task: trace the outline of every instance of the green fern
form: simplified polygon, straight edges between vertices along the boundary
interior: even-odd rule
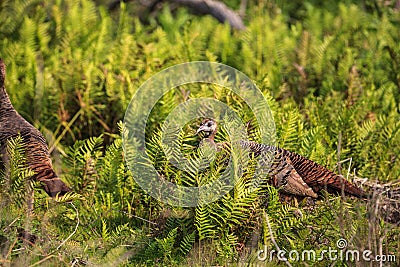
[[[102,137],[93,137],[84,141],[76,142],[74,146],[66,152],[68,156],[67,162],[68,166],[68,177],[74,177],[70,180],[76,180],[75,176],[76,177],[79,177],[79,181],[76,185],[76,191],[82,194],[84,193],[87,194],[92,193],[96,186],[97,180],[96,182],[97,173],[96,168],[97,162],[101,156],[101,150],[103,139]]]
[[[3,197],[1,199],[4,204],[16,203],[17,207],[22,207],[24,205],[27,193],[32,192],[35,182],[31,178],[35,173],[28,168],[26,163],[24,146],[22,136],[18,136],[14,138],[8,139],[5,151],[6,155],[3,156],[3,165],[5,169],[0,175],[0,181],[1,189]]]
[[[181,253],[185,255],[189,253],[189,251],[193,248],[194,242],[195,244],[196,233],[194,230],[193,232],[183,237],[183,238],[180,244],[180,249]]]

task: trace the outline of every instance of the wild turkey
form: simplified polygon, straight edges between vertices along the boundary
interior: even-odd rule
[[[365,198],[369,195],[365,191],[349,182],[343,176],[338,175],[324,167],[296,153],[288,151],[284,149],[258,143],[251,141],[246,141],[242,140],[238,142],[242,148],[249,150],[257,156],[264,152],[269,152],[273,153],[274,160],[272,162],[269,172],[272,185],[281,189],[284,193],[297,196],[317,198],[322,189],[324,189],[331,193],[339,193],[343,191],[346,195],[355,196],[359,198]],[[217,132],[218,125],[216,121],[212,119],[204,119],[196,133],[204,132],[204,141],[215,145],[219,149],[225,146],[221,143],[215,143],[214,138]]]
[[[7,140],[18,136],[19,134],[22,138],[28,167],[36,174],[31,178],[43,184],[45,192],[51,197],[55,197],[57,194],[62,195],[71,190],[66,185],[56,174],[52,167],[52,163],[46,142],[46,141],[42,134],[22,117],[14,108],[5,89],[5,80],[6,72],[5,65],[2,59],[0,59],[0,142],[0,151],[3,163],[7,165],[8,157],[6,152]]]

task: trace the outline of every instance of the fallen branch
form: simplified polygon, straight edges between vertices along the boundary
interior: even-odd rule
[[[219,1],[211,0],[169,0],[170,2],[174,2],[178,4],[186,6],[201,14],[209,14],[216,18],[216,19],[222,23],[228,22],[232,28],[244,31],[245,27],[241,18],[237,13],[228,7],[223,3]]]
[[[222,2],[214,0],[154,0],[152,1],[141,1],[141,4],[151,11],[162,2],[168,2],[176,4],[181,6],[185,6],[189,8],[193,11],[200,14],[209,14],[214,17],[220,22],[223,23],[228,22],[232,28],[239,30],[243,30],[246,28],[244,24],[240,15],[233,10],[228,7]],[[130,0],[116,0],[109,5],[109,9],[112,10],[118,7],[121,2],[130,2]],[[244,1],[241,5],[240,13],[243,13],[247,3]]]

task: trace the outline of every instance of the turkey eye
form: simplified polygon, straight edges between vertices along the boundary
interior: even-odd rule
[[[207,127],[211,127],[212,125],[212,123],[210,121],[207,125]]]

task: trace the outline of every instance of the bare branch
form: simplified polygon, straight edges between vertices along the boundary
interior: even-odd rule
[[[192,9],[197,12],[204,14],[209,14],[216,18],[216,19],[222,23],[227,22],[231,25],[232,28],[240,30],[244,30],[245,26],[240,16],[234,11],[221,2],[213,0],[168,0],[171,2],[186,6]]]
[[[239,10],[239,16],[242,18],[244,18],[246,14],[247,4],[247,0],[241,0],[241,2]]]
[[[215,18],[222,23],[228,22],[232,28],[239,30],[243,30],[246,28],[243,22],[241,17],[245,13],[245,9],[247,4],[246,0],[242,1],[240,8],[239,15],[233,10],[228,7],[222,2],[214,0],[143,0],[139,3],[147,8],[150,12],[154,10],[156,6],[163,2],[168,2],[176,4],[181,6],[185,6],[193,10],[194,12],[202,14],[209,14]],[[114,0],[109,6],[109,10],[114,10],[119,6],[121,2],[130,2],[133,0]]]

